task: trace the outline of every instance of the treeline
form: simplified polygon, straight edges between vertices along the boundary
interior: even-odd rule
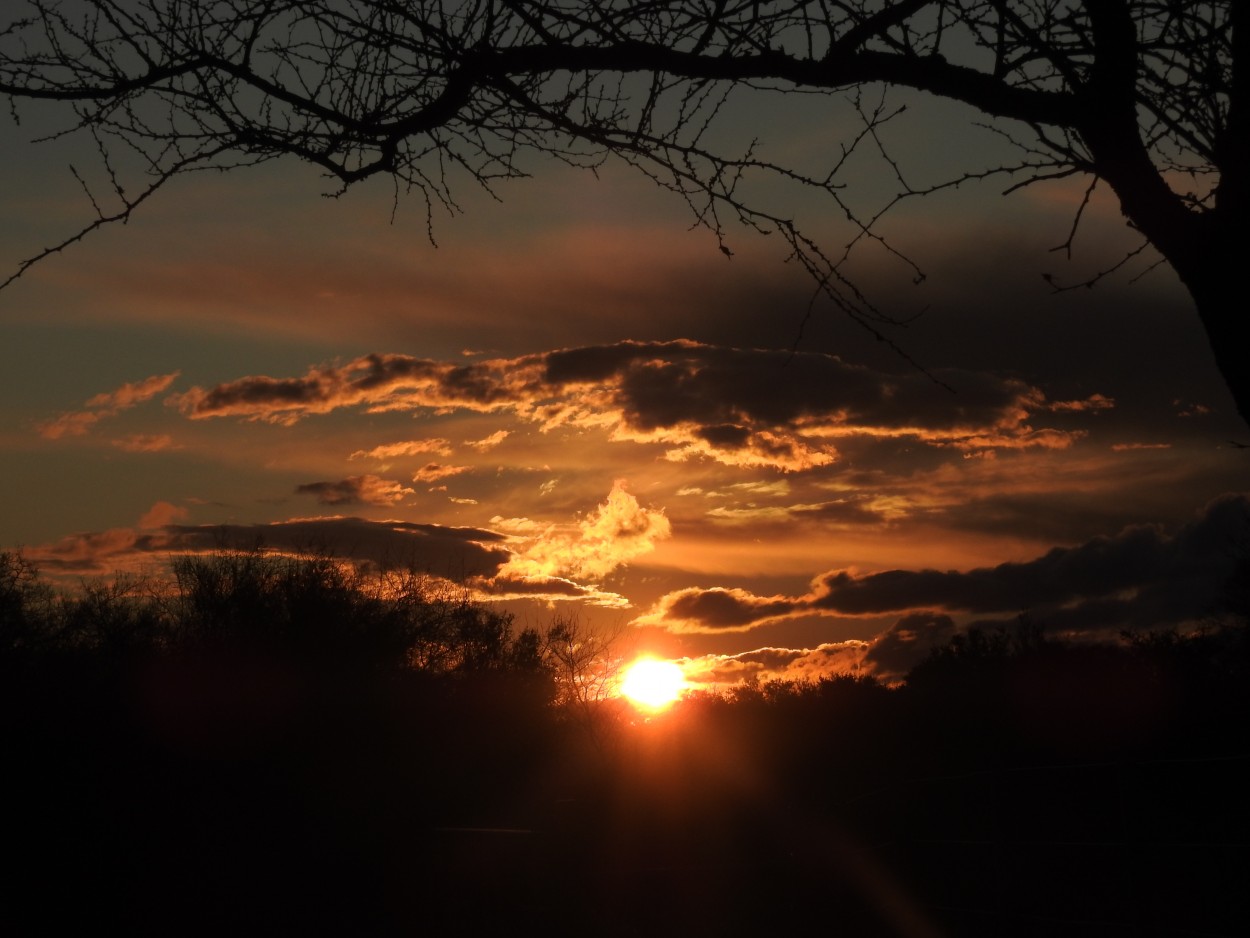
[[[324,554],[282,555],[256,550],[176,557],[171,562],[172,579],[120,575],[108,580],[88,581],[72,592],[54,591],[19,553],[0,552],[0,656],[8,667],[79,656],[100,660],[153,653],[217,654],[231,652],[279,655],[291,660],[382,672],[417,671],[429,674],[472,673],[486,671],[532,673],[544,670],[544,637],[534,628],[516,630],[511,617],[470,600],[467,594],[437,585],[431,577],[407,569],[364,571]]]
[[[531,629],[411,572],[360,572],[324,556],[284,557],[252,550],[175,559],[169,581],[117,577],[68,593],[52,590],[18,554],[0,554],[0,710],[8,879],[0,920],[7,933],[45,932],[78,921],[82,910],[129,933],[517,933],[634,935],[787,933],[809,925],[815,896],[829,929],[853,935],[1242,935],[1249,832],[1239,810],[1250,787],[1250,642],[1240,619],[1190,635],[1149,634],[1106,645],[1057,643],[1023,620],[1016,630],[973,631],[934,651],[896,688],[865,676],[742,685],[725,694],[697,693],[650,719],[618,700],[585,692],[603,648],[568,619]]]

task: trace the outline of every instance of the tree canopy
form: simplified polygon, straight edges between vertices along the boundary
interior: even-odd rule
[[[733,95],[746,88],[785,94],[906,87],[964,103],[984,114],[1017,149],[1018,160],[949,181],[1002,173],[1011,189],[1051,179],[1084,176],[1089,184],[1074,229],[1096,184],[1108,185],[1142,243],[1126,260],[1155,249],[1189,290],[1243,419],[1250,419],[1250,380],[1244,376],[1237,341],[1235,238],[1245,212],[1247,67],[1235,68],[1246,39],[1245,12],[1232,2],[1179,3],[1174,0],[780,0],[676,0],[660,3],[625,0],[236,0],[190,4],[172,0],[21,0],[8,6],[0,30],[0,92],[12,99],[60,100],[75,109],[72,130],[92,135],[116,188],[87,227],[23,265],[60,250],[94,228],[127,217],[170,178],[198,168],[227,168],[289,155],[316,165],[344,187],[381,173],[432,205],[455,208],[458,180],[486,185],[526,174],[525,154],[539,152],[592,170],[610,155],[625,160],[686,201],[696,220],[722,238],[730,221],[779,234],[838,307],[875,332],[888,320],[844,275],[848,251],[827,251],[779,208],[755,202],[743,180],[768,173],[815,190],[857,227],[855,242],[880,239],[873,225],[898,200],[927,193],[898,178],[898,194],[878,211],[863,216],[842,201],[839,170],[894,112],[859,98],[862,126],[828,160],[827,172],[813,176],[764,155],[753,144],[734,152],[720,150],[715,130],[735,113]],[[118,174],[126,165],[148,174],[141,187],[129,186]]]

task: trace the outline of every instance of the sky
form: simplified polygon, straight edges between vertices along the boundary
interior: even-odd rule
[[[132,217],[44,260],[0,293],[0,548],[20,549],[47,575],[67,586],[118,572],[159,575],[174,554],[262,544],[274,550],[325,549],[360,564],[406,564],[538,627],[562,615],[613,635],[621,648],[680,660],[693,682],[810,678],[850,672],[897,680],[922,655],[968,625],[1011,626],[1023,614],[1055,637],[1085,639],[1210,622],[1247,533],[1245,426],[1239,422],[1185,290],[1147,255],[1091,288],[1055,291],[1110,266],[1135,245],[1110,195],[1097,191],[1067,254],[1062,250],[1085,186],[1079,179],[1035,185],[1004,198],[1001,177],[899,204],[877,230],[925,271],[924,279],[873,242],[858,245],[848,268],[879,308],[904,323],[885,330],[906,358],[820,299],[779,238],[728,226],[724,253],[683,204],[628,167],[609,162],[595,175],[533,155],[529,177],[486,192],[468,180],[452,180],[459,213],[433,212],[431,241],[424,205],[375,179],[332,199],[317,172],[294,161],[178,179]],[[101,171],[79,141],[30,142],[66,118],[27,107],[0,129],[0,277],[93,217],[79,178],[103,194]],[[1002,161],[1001,143],[954,107],[918,98],[886,140],[908,179],[919,186]],[[758,139],[777,160],[812,169],[829,163],[852,128],[840,98],[744,100],[724,132]],[[855,234],[832,204],[763,180],[752,191],[838,252]],[[868,212],[896,187],[884,162],[868,153],[847,167],[845,198]]]

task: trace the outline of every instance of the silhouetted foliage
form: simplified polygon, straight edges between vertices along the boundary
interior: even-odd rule
[[[362,574],[323,555],[290,558],[256,551],[176,559],[174,580],[120,578],[57,594],[17,554],[0,554],[0,738],[7,830],[1,850],[11,871],[0,926],[15,933],[70,927],[81,909],[130,933],[312,932],[476,934],[539,928],[551,933],[696,934],[790,933],[808,927],[813,895],[838,931],[859,936],[1141,935],[1241,934],[1248,831],[1239,811],[1250,776],[1246,625],[1232,620],[1204,631],[1131,636],[1114,645],[1060,643],[1024,620],[1013,630],[971,631],[937,650],[898,688],[861,675],[740,685],[724,693],[694,692],[666,712],[647,716],[608,694],[571,694],[568,685],[568,652],[590,633],[572,619],[518,632],[504,616],[401,571]]]

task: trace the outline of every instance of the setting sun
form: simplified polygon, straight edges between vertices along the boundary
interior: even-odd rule
[[[684,674],[679,666],[672,662],[648,658],[642,658],[633,663],[626,671],[621,687],[621,693],[636,704],[657,709],[672,703],[677,699],[686,685]]]

